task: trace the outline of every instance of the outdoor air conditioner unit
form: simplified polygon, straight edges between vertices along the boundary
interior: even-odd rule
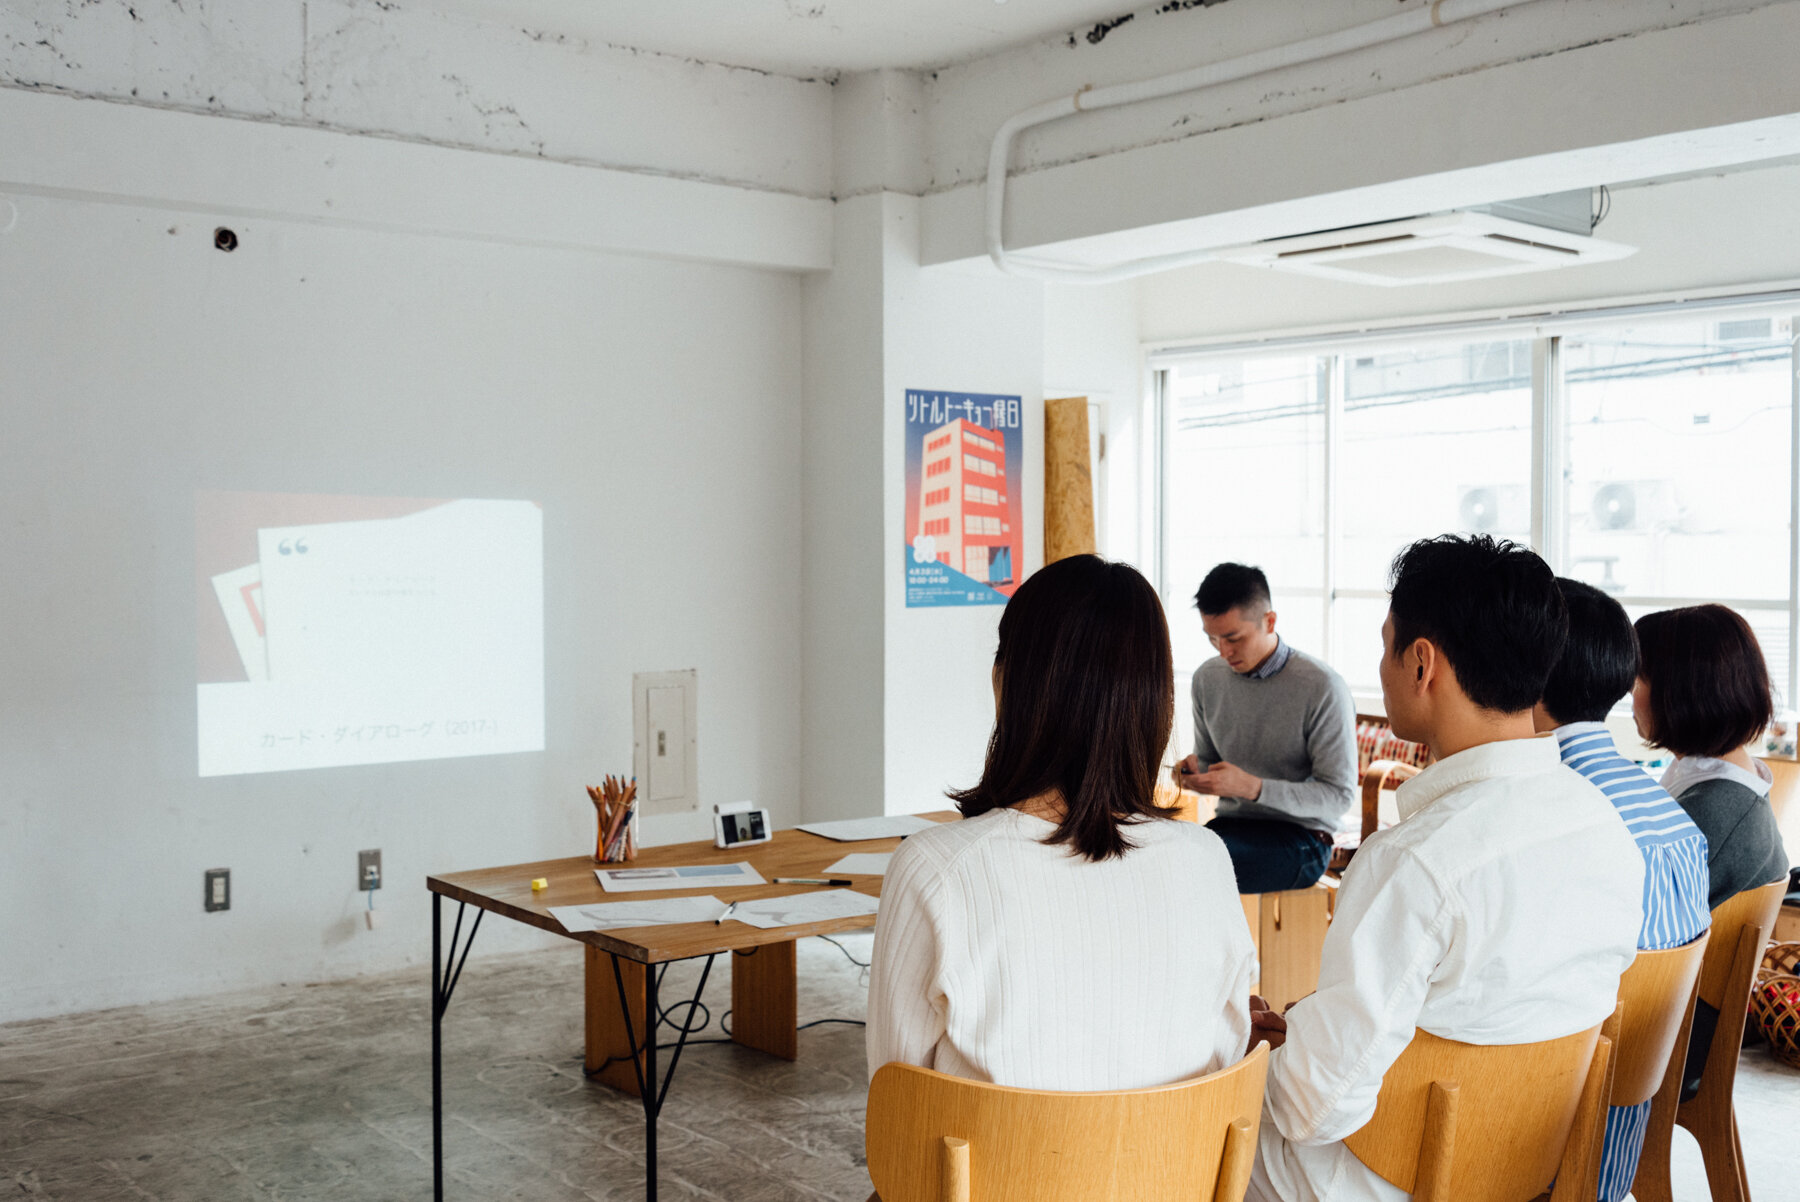
[[[1589,528],[1597,531],[1642,532],[1672,525],[1681,518],[1681,508],[1672,480],[1620,480],[1601,483],[1594,488],[1588,507]]]
[[[1530,527],[1530,503],[1528,489],[1523,485],[1495,484],[1462,488],[1458,500],[1458,515],[1460,528],[1471,533],[1514,533],[1528,531]]]
[[[1217,250],[1215,257],[1220,260],[1352,282],[1392,286],[1460,281],[1543,270],[1622,258],[1634,253],[1636,248],[1559,228],[1520,221],[1486,212],[1458,211],[1275,239]]]

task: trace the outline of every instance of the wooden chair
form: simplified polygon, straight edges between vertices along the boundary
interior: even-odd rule
[[[1692,1132],[1700,1146],[1713,1202],[1748,1202],[1749,1196],[1732,1098],[1751,983],[1787,883],[1785,879],[1732,896],[1713,910],[1709,941],[1701,966],[1695,995],[1719,1011],[1698,1093],[1686,1101],[1680,1100],[1693,1013],[1690,1005],[1660,1085],[1655,1094],[1632,1193],[1637,1202],[1672,1202],[1670,1159],[1673,1126],[1678,1123]]]
[[[1356,739],[1358,748],[1361,795],[1360,833],[1355,844],[1342,843],[1334,848],[1328,871],[1341,875],[1360,844],[1380,829],[1380,802],[1382,794],[1416,775],[1432,762],[1429,754],[1422,746],[1393,737],[1385,716],[1359,713],[1356,717]]]
[[[1356,1158],[1386,1181],[1425,1202],[1522,1202],[1539,1197],[1555,1181],[1551,1202],[1593,1202],[1610,1083],[1612,1040],[1598,1026],[1563,1038],[1528,1044],[1483,1046],[1451,1041],[1419,1031],[1383,1080],[1374,1117],[1344,1142]]]
[[[1261,976],[1254,989],[1278,1010],[1316,990],[1321,963],[1323,943],[1335,902],[1335,880],[1328,879],[1308,888],[1267,894],[1240,894],[1240,899],[1257,953]],[[1179,788],[1165,778],[1157,783],[1156,800],[1159,805],[1176,808],[1178,820],[1201,822],[1210,816],[1213,799]]]
[[[1615,1048],[1614,1078],[1609,1103],[1611,1107],[1636,1106],[1651,1100],[1660,1088],[1672,1059],[1686,1054],[1683,1033],[1687,1028],[1710,932],[1704,932],[1686,945],[1670,949],[1640,951],[1621,977],[1618,996],[1622,1022]]]
[[[870,1175],[882,1202],[1089,1202],[1104,1199],[1241,1202],[1253,1165],[1267,1066],[1267,1046],[1260,1046],[1235,1066],[1200,1078],[1138,1091],[1054,1092],[1001,1087],[902,1064],[886,1064],[873,1076],[868,1097],[865,1144]]]

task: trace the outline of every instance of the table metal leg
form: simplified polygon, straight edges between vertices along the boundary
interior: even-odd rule
[[[657,1075],[656,1053],[661,1011],[659,1004],[659,973],[649,965],[645,971],[646,1036],[640,1045],[618,955],[609,952],[618,997],[631,1052],[631,1060],[645,1114],[646,1202],[657,1202],[657,1120],[698,1010],[698,1005],[690,1005],[674,1046],[668,1067],[659,1082]],[[702,996],[715,956],[708,955],[692,1000],[697,1004]]]
[[[642,1096],[646,1120],[645,1152],[646,1162],[646,1202],[657,1202],[657,1120],[660,1112],[662,1091],[657,1088],[656,1055],[659,1024],[658,973],[649,969],[646,973],[646,994],[649,1017],[647,1021],[648,1032],[643,1051],[644,1081],[647,1086]],[[628,1029],[630,1021],[627,1013]]]
[[[432,892],[432,1100],[434,1202],[443,1202],[444,1192],[442,1120],[442,1020],[485,911],[478,909],[467,940],[462,943],[460,961],[458,957],[459,936],[466,904],[460,902],[446,960],[442,953],[441,920],[443,894]]]
[[[441,991],[441,894],[432,892],[432,1110],[434,1197],[435,1202],[443,1202],[442,1116]]]

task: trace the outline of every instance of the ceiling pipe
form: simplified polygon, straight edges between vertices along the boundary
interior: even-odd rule
[[[1013,275],[1064,282],[1106,283],[1207,261],[1213,256],[1210,250],[1195,250],[1142,258],[1104,267],[1077,267],[1009,253],[1003,243],[1007,164],[1014,139],[1025,130],[1074,114],[1176,95],[1388,43],[1429,30],[1497,12],[1529,0],[1435,0],[1430,5],[1347,29],[1139,82],[1081,89],[1072,95],[1045,102],[1015,114],[1000,126],[991,144],[986,185],[986,241],[990,259],[1001,270]]]

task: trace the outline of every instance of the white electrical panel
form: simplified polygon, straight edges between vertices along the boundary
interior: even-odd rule
[[[697,811],[700,807],[697,779],[697,670],[633,674],[634,764],[642,813],[654,815]]]

